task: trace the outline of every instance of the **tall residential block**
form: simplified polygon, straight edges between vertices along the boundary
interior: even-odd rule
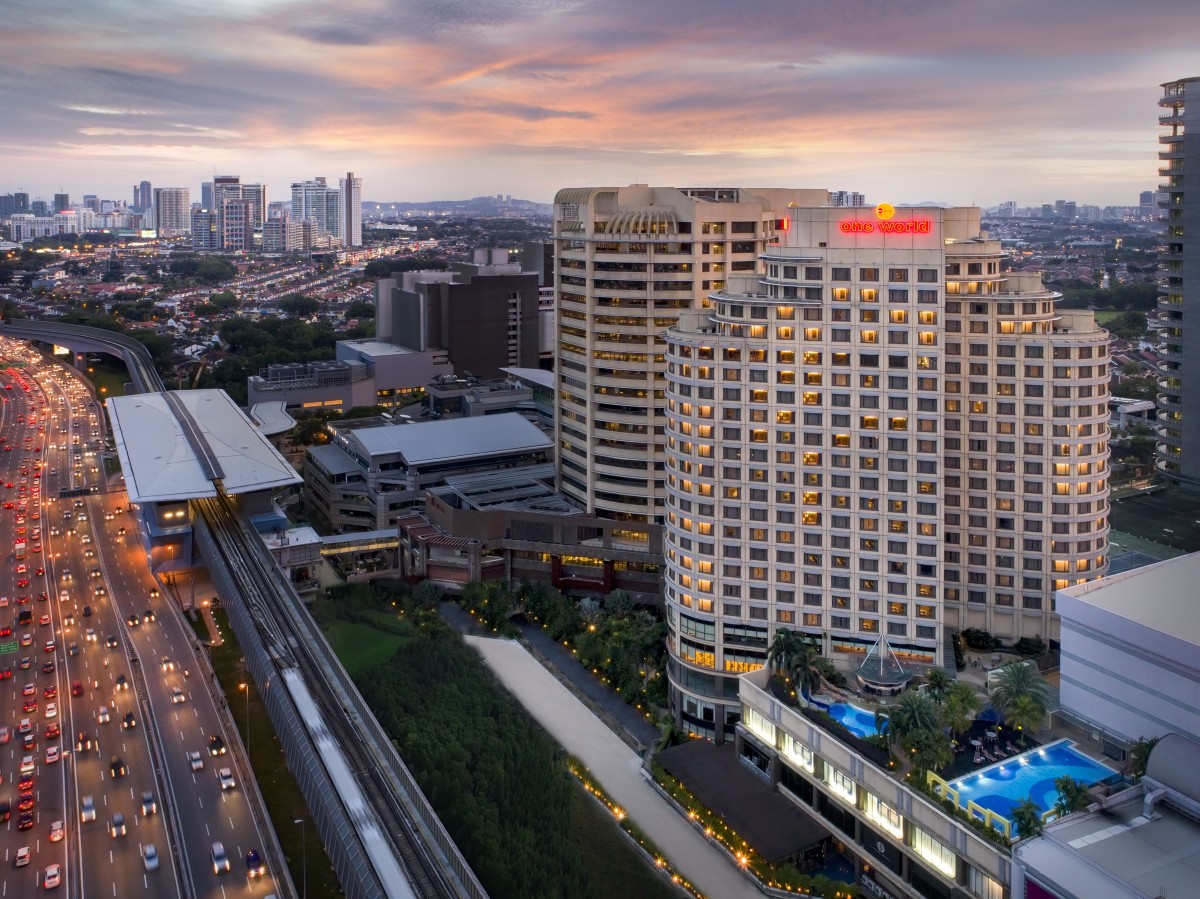
[[[341,240],[344,247],[362,246],[362,178],[354,176],[353,172],[348,172],[345,178],[339,180],[339,188],[343,207],[340,214]]]
[[[765,242],[774,238],[790,204],[825,205],[828,191],[726,188],[630,187],[566,188],[555,198],[556,290],[558,305],[556,371],[559,406],[556,415],[558,488],[581,507],[600,516],[620,520],[660,522],[665,510],[665,330],[675,325],[681,312],[708,306],[710,292],[722,290],[731,274],[753,274]]]
[[[788,208],[753,277],[732,277],[711,295],[709,308],[685,312],[665,331],[666,600],[672,709],[688,731],[721,741],[740,719],[737,676],[765,665],[767,649],[779,627],[803,632],[831,659],[861,660],[882,635],[906,664],[946,665],[950,633],[974,626],[1006,638],[1058,638],[1053,591],[1102,576],[1108,566],[1108,333],[1096,326],[1092,312],[1056,310],[1057,294],[1044,288],[1037,274],[1004,273],[1001,244],[980,231],[979,209],[904,208],[878,214],[875,208]],[[608,458],[622,459],[646,450],[628,441]]]
[[[190,193],[188,188],[167,188],[154,188],[153,195],[154,227],[159,238],[167,238],[189,233],[191,229],[191,216]]]
[[[1200,490],[1200,340],[1186,335],[1186,326],[1200,324],[1200,194],[1196,193],[1200,180],[1200,76],[1162,84],[1159,145],[1161,206],[1164,245],[1161,251],[1159,309],[1165,312],[1168,320],[1159,352],[1163,374],[1159,382],[1157,462],[1159,470],[1180,486]]]
[[[329,187],[324,177],[318,177],[312,180],[291,184],[292,201],[291,218],[297,222],[312,221],[319,234],[330,235],[340,240],[342,233],[342,204],[341,191]]]

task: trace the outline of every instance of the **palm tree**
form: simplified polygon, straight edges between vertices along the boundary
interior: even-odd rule
[[[926,674],[926,684],[925,691],[939,706],[945,702],[948,690],[954,681],[945,669],[935,667]]]
[[[1009,708],[1020,696],[1029,696],[1045,711],[1048,698],[1047,685],[1034,665],[1019,661],[1009,663],[996,670],[991,691],[992,706],[1006,716]]]
[[[1091,795],[1089,789],[1083,784],[1068,775],[1063,775],[1055,780],[1055,787],[1059,795],[1054,807],[1059,817],[1086,810],[1091,803]]]
[[[1044,824],[1039,807],[1030,799],[1026,798],[1022,800],[1014,807],[1009,816],[1010,823],[1016,830],[1022,839],[1041,834],[1044,828]]]
[[[961,734],[969,729],[983,707],[983,699],[973,687],[963,682],[954,682],[949,687],[940,711],[943,724],[956,734]]]
[[[832,673],[832,664],[821,656],[818,649],[807,642],[803,642],[799,653],[793,664],[793,673],[798,689],[811,695],[820,691],[826,676]]]
[[[905,739],[904,744],[913,765],[919,771],[939,770],[953,761],[953,752],[945,736],[938,727],[934,729],[922,729],[909,733]]]
[[[804,650],[809,646],[803,635],[793,630],[782,628],[778,628],[767,654],[767,661],[770,668],[778,675],[789,676]]]
[[[1005,720],[1007,725],[1021,732],[1021,746],[1025,745],[1026,732],[1036,730],[1043,724],[1046,714],[1046,709],[1041,702],[1030,695],[1019,695],[1008,707],[1005,712]]]
[[[907,691],[901,695],[897,701],[887,709],[889,720],[888,736],[891,741],[905,743],[905,738],[922,730],[939,731],[940,723],[936,705],[928,696],[918,691]]]

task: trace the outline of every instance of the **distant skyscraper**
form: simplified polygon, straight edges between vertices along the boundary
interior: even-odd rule
[[[99,198],[95,195],[87,195],[85,194],[82,201],[82,205],[94,212],[99,213],[101,209]]]
[[[188,188],[156,188],[153,192],[154,227],[158,236],[163,238],[181,235],[189,232],[191,228],[190,192]]]
[[[328,187],[325,177],[318,177],[312,180],[291,184],[292,202],[292,220],[299,222],[310,221],[314,223],[317,231],[340,239],[342,234],[341,225],[342,214],[341,191]]]
[[[153,204],[153,194],[151,182],[144,180],[134,187],[133,194],[133,208],[140,210],[149,210]]]
[[[213,182],[207,181],[201,183],[201,194],[200,205],[202,209],[209,210],[213,209]]]
[[[25,192],[16,192],[13,194],[15,206],[15,211],[21,213],[30,211],[30,201],[29,194]]]
[[[69,210],[71,207],[70,198],[69,194],[63,193],[58,193],[54,195],[54,211],[59,212]]]
[[[217,212],[202,209],[193,211],[191,217],[191,230],[192,248],[197,251],[211,252],[221,249],[220,217]]]
[[[39,199],[32,201],[30,210],[34,216],[45,217],[48,211],[48,204],[43,200]]]
[[[1159,123],[1165,130],[1159,136],[1160,173],[1165,177],[1165,195],[1161,198],[1164,252],[1160,253],[1159,308],[1168,315],[1160,353],[1166,369],[1158,383],[1163,390],[1158,397],[1157,467],[1179,485],[1200,490],[1200,341],[1195,333],[1187,338],[1186,326],[1200,327],[1200,139],[1200,78],[1194,77],[1164,84]]]
[[[342,245],[346,247],[362,246],[362,206],[361,197],[362,179],[354,177],[353,172],[348,172],[344,179],[340,179],[339,184],[343,206],[341,217],[341,231]]]
[[[267,208],[266,185],[258,184],[242,184],[241,189],[241,198],[249,203],[249,225],[253,231],[261,232]]]
[[[861,207],[865,205],[865,199],[864,195],[858,192],[841,190],[830,192],[830,205],[837,207]]]

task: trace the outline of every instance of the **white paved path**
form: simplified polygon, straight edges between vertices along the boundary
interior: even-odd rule
[[[569,753],[582,761],[612,800],[621,806],[683,876],[711,899],[762,898],[748,878],[737,871],[726,857],[691,826],[673,807],[647,784],[640,772],[641,760],[516,641],[467,636],[465,642],[477,649],[493,672],[526,709]]]

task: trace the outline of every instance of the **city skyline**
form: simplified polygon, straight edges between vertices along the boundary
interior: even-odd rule
[[[1068,196],[1099,205],[1135,205],[1138,192],[1156,186],[1157,85],[1192,73],[1191,35],[1200,24],[1200,8],[1181,2],[1157,3],[1153,17],[1137,6],[1095,2],[958,4],[953,9],[920,0],[882,11],[873,4],[773,3],[743,9],[712,3],[638,5],[587,2],[387,3],[365,0],[334,9],[305,0],[274,0],[249,9],[228,0],[200,4],[179,0],[148,8],[120,0],[95,10],[54,2],[14,4],[0,40],[0,85],[8,120],[0,144],[8,164],[0,192],[21,189],[46,199],[61,191],[126,197],[139,181],[195,189],[215,173],[233,172],[272,185],[352,168],[371,187],[366,199],[423,201],[502,193],[548,203],[558,187],[584,183],[768,184],[856,189],[872,200],[990,205],[1012,199],[1022,206]]]

